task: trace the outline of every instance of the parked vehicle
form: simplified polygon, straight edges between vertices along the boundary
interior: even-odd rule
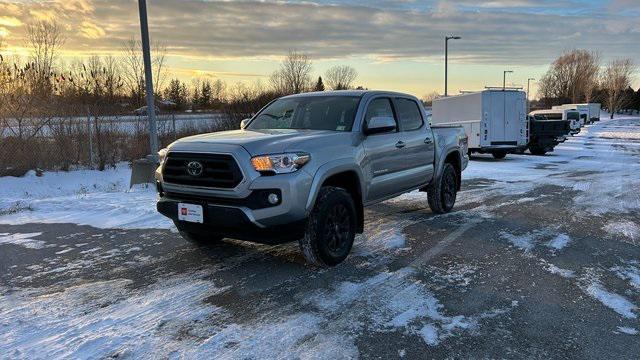
[[[562,109],[575,110],[579,112],[579,117],[580,125],[583,126],[591,123],[590,108],[588,104],[563,104],[565,105],[553,106],[552,109]]]
[[[548,152],[552,152],[557,144],[565,141],[567,136],[571,130],[569,120],[562,120],[548,119],[544,114],[528,115],[529,123],[529,139],[528,148],[531,154],[536,155],[544,155]]]
[[[469,139],[469,153],[491,153],[495,159],[502,159],[510,152],[525,149],[528,142],[527,133],[526,102],[526,95],[523,91],[509,89],[505,90],[488,89],[483,91],[436,99],[433,102],[433,113],[432,124],[444,126],[462,126]]]
[[[147,106],[145,105],[133,111],[133,114],[139,116],[147,116]],[[156,115],[160,113],[160,109],[156,106],[154,106]]]
[[[584,103],[580,104],[569,104],[561,105],[560,108],[573,109],[578,109],[581,113],[581,118],[585,114],[587,115],[587,119],[586,123],[592,123],[600,120],[601,104],[599,103]]]
[[[546,110],[537,110],[530,113],[530,114],[539,118],[543,116],[548,120],[566,120],[570,121],[570,134],[573,135],[578,134],[581,130],[580,119],[578,110],[568,109],[548,109]]]
[[[591,122],[598,121],[600,120],[601,108],[601,104],[599,103],[588,103],[589,108],[590,118]]]
[[[252,118],[243,121],[239,130],[197,135],[178,140],[160,152],[161,164],[156,173],[158,195],[157,210],[173,220],[180,233],[187,239],[197,241],[213,241],[228,237],[264,243],[298,240],[304,256],[310,263],[329,266],[339,264],[349,254],[356,233],[364,232],[364,207],[418,189],[427,192],[428,204],[434,213],[445,213],[452,210],[461,184],[461,175],[467,164],[467,139],[461,127],[429,127],[422,104],[413,96],[399,93],[376,91],[335,91],[298,94],[280,98],[270,103]]]

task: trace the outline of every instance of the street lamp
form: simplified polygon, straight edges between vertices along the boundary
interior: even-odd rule
[[[530,99],[529,95],[530,91],[530,83],[533,79],[534,82],[536,80],[533,78],[528,78],[527,81],[527,114],[529,113],[530,107]]]
[[[459,36],[445,36],[445,81],[444,96],[447,97],[448,95],[448,41],[451,40],[457,40],[462,38]]]
[[[506,74],[509,73],[513,73],[513,71],[509,70],[505,70],[503,73],[503,91],[506,90]]]

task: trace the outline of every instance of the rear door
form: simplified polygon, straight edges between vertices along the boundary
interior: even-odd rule
[[[368,183],[368,191],[365,197],[365,202],[373,202],[394,194],[400,191],[403,155],[397,120],[393,107],[391,98],[387,97],[377,97],[370,101],[365,112],[364,124],[368,124],[371,118],[376,117],[393,117],[396,122],[396,130],[384,133],[369,135],[364,139],[363,144],[365,152],[364,158],[362,162],[364,170],[367,175]]]
[[[489,93],[490,97],[490,115],[489,113],[490,129],[489,140],[491,143],[496,142],[500,142],[505,141],[505,111],[506,113],[505,104],[505,91],[499,92],[493,92]]]
[[[525,99],[521,92],[507,92],[505,95],[505,137],[504,141],[517,141],[521,145],[526,145],[526,135],[525,130],[526,126],[525,105]]]
[[[394,101],[400,128],[400,141],[405,145],[402,149],[402,173],[404,180],[403,189],[415,188],[426,183],[432,178],[434,169],[434,143],[433,134],[423,117],[423,113],[416,100],[400,97],[396,97]]]

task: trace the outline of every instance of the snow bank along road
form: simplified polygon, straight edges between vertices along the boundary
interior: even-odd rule
[[[154,209],[155,195],[151,189],[126,190],[128,171],[125,166],[106,172],[46,173],[44,177],[0,178],[0,357],[17,358],[63,357],[82,358],[165,356],[233,358],[440,358],[444,357],[637,358],[640,349],[640,119],[628,118],[600,121],[558,147],[554,153],[544,157],[510,155],[503,162],[480,156],[471,161],[454,213],[435,217],[428,209],[425,193],[412,193],[368,209],[365,235],[358,238],[352,256],[341,266],[323,271],[306,266],[295,244],[272,247],[227,240],[221,244],[201,247],[184,242]]]

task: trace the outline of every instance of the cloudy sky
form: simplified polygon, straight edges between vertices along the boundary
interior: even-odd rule
[[[620,57],[638,58],[640,50],[640,0],[499,0],[487,1],[465,0],[445,1],[387,0],[226,1],[191,0],[180,1],[148,0],[149,23],[152,41],[161,41],[168,48],[168,65],[172,73],[185,80],[197,75],[220,78],[228,82],[266,80],[277,65],[279,60],[290,48],[309,53],[313,57],[315,77],[334,64],[350,64],[359,71],[358,84],[371,88],[407,91],[419,96],[434,91],[443,92],[443,37],[448,34],[460,35],[463,39],[450,42],[450,92],[479,89],[486,85],[501,85],[503,69],[514,70],[507,82],[517,85],[525,84],[528,77],[540,78],[552,60],[565,50],[580,48],[598,51],[604,60]],[[40,19],[55,19],[64,26],[66,41],[61,60],[94,54],[117,53],[126,39],[140,35],[136,0],[68,0],[30,1],[0,0],[0,35],[5,45],[5,52],[24,53],[24,30],[27,23]]]

